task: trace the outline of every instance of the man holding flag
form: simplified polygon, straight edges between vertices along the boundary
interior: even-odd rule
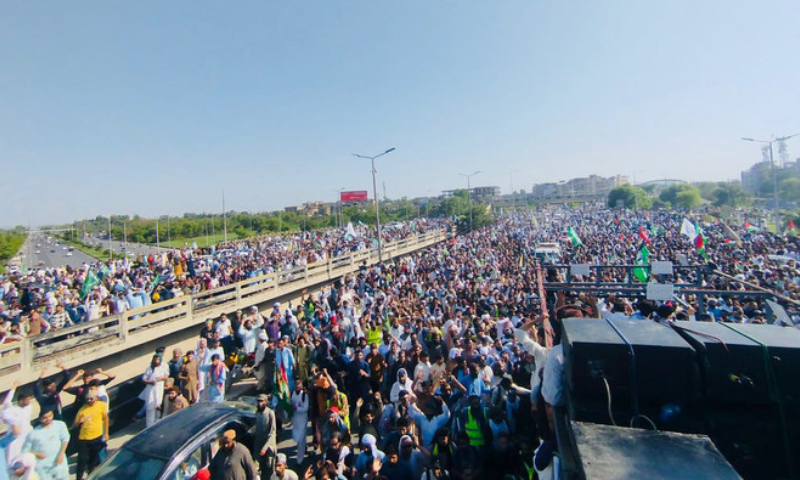
[[[636,279],[641,283],[647,283],[649,279],[649,269],[643,268],[649,264],[649,259],[650,253],[644,241],[642,243],[636,258],[636,265],[641,267],[634,268],[632,272]]]
[[[81,300],[85,299],[88,294],[97,286],[100,284],[100,280],[93,270],[89,269],[83,284],[80,292],[80,296]]]

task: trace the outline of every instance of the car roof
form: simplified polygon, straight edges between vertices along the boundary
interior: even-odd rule
[[[124,444],[123,448],[152,457],[170,459],[182,447],[193,440],[196,436],[225,422],[244,416],[254,416],[254,406],[241,402],[225,402],[223,403],[199,403],[168,416],[136,435]]]

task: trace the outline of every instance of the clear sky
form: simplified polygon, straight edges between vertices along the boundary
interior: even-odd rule
[[[761,158],[759,146],[739,138],[800,133],[800,3],[796,0],[754,1],[541,1],[369,0],[156,1],[32,2],[0,0],[0,167],[4,189],[0,226],[56,223],[112,213],[149,216],[221,210],[221,193],[224,188],[228,210],[267,211],[312,200],[333,201],[339,188],[372,190],[368,161],[349,156],[354,153],[374,155],[392,146],[398,150],[378,160],[378,180],[390,198],[426,196],[466,185],[461,173],[482,170],[472,184],[531,189],[532,184],[594,174],[621,174],[638,179],[728,180]],[[800,157],[800,137],[789,142],[791,158]]]

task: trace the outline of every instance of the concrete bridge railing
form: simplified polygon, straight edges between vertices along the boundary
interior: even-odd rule
[[[299,294],[303,289],[329,281],[357,271],[362,263],[373,265],[379,261],[376,249],[368,249],[301,267],[270,273],[189,296],[180,297],[93,321],[28,338],[23,341],[0,345],[0,391],[8,390],[16,379],[25,384],[36,381],[41,367],[61,361],[67,368],[76,368],[98,359],[121,353],[131,348],[153,341],[177,331],[201,324],[208,318],[214,318],[225,312],[232,312],[293,294]],[[385,244],[383,250],[384,260],[390,260],[428,247],[446,240],[447,232],[433,231]]]

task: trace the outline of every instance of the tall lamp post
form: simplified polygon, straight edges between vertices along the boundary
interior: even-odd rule
[[[780,222],[780,213],[778,189],[777,178],[773,154],[773,143],[784,141],[793,137],[800,135],[800,133],[776,138],[770,140],[762,140],[746,137],[742,137],[742,140],[759,143],[761,143],[769,145],[770,159],[771,173],[773,186],[774,204],[774,218],[776,233],[779,233],[781,227]]]
[[[482,172],[479,170],[469,174],[463,174],[459,173],[459,175],[466,177],[467,181],[467,187],[468,203],[470,226],[470,233],[473,229],[473,214],[471,200],[471,177]]]
[[[336,191],[337,197],[335,205],[335,212],[336,224],[337,228],[342,228],[342,210],[343,206],[341,200],[341,192],[347,187],[342,187]]]
[[[379,262],[382,263],[382,247],[381,230],[379,210],[379,199],[377,193],[376,173],[375,164],[375,159],[392,152],[397,149],[393,147],[377,155],[373,156],[366,156],[358,154],[351,154],[354,156],[359,158],[368,159],[371,161],[371,166],[374,200],[375,204],[376,218],[378,257],[379,255]]]

